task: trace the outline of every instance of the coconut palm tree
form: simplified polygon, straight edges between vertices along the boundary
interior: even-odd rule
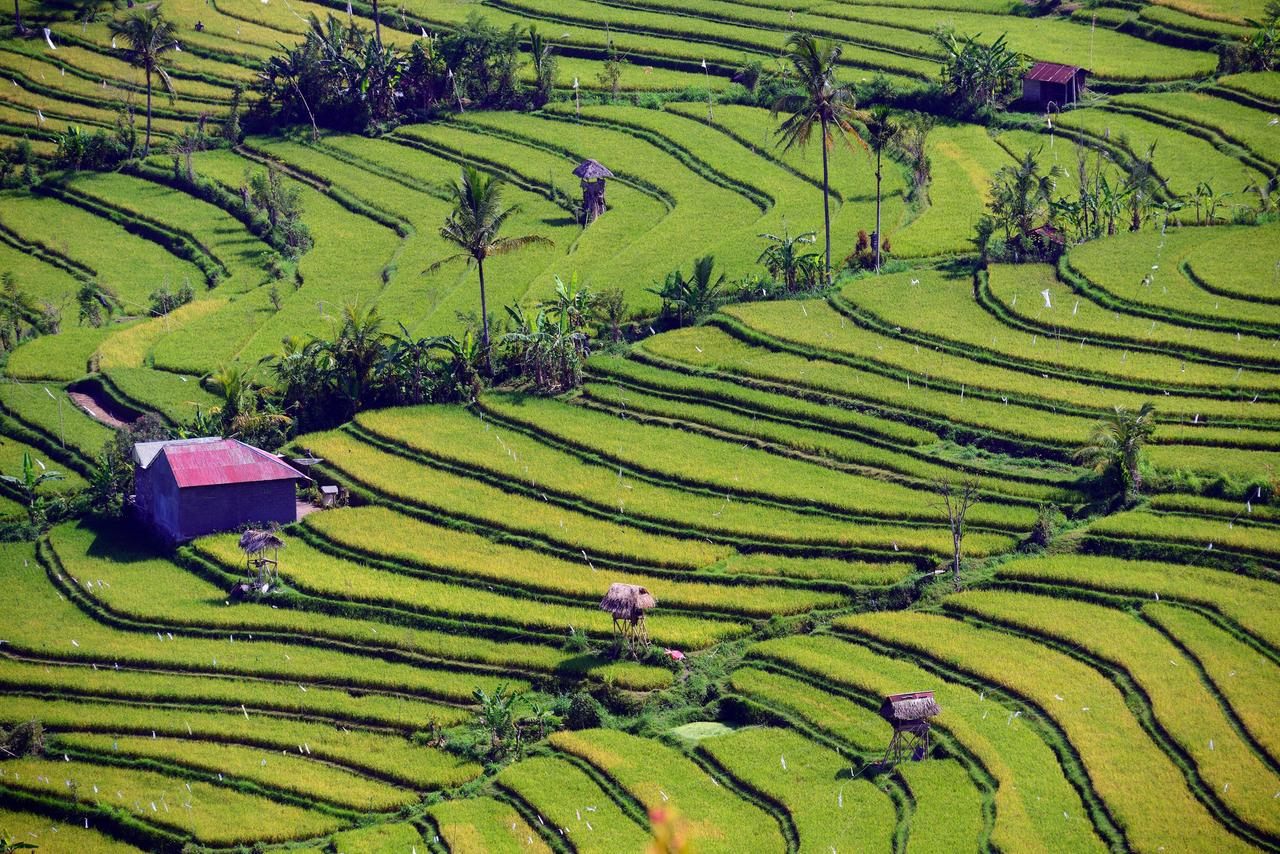
[[[1148,401],[1136,412],[1117,406],[1113,413],[1095,423],[1087,443],[1077,450],[1075,456],[1077,461],[1089,466],[1100,476],[1114,472],[1120,479],[1125,505],[1133,504],[1141,493],[1142,479],[1140,467],[1142,449],[1154,434],[1156,427],[1154,406]]]
[[[478,270],[481,308],[481,343],[485,353],[486,365],[491,369],[489,328],[485,287],[484,262],[487,257],[506,254],[533,244],[553,245],[552,241],[542,236],[500,237],[499,233],[506,222],[518,209],[514,206],[503,209],[501,198],[502,180],[469,166],[463,166],[460,183],[451,186],[454,208],[440,230],[440,236],[463,251],[436,262],[423,272],[430,273],[453,261],[463,259],[475,264]]]
[[[177,47],[175,26],[164,17],[158,3],[134,12],[122,20],[112,20],[109,25],[112,35],[123,39],[125,46],[122,51],[125,60],[145,72],[147,101],[146,132],[143,157],[147,156],[150,150],[152,123],[152,97],[153,77],[158,75],[172,102],[174,91],[172,81],[164,65],[164,55]]]
[[[787,151],[797,146],[804,148],[817,130],[822,148],[824,227],[825,239],[825,278],[829,282],[831,274],[830,194],[828,152],[838,138],[852,149],[851,138],[865,149],[866,145],[853,126],[853,121],[859,117],[852,89],[836,80],[837,63],[842,53],[841,46],[831,41],[802,33],[794,33],[787,39],[785,61],[790,65],[788,76],[801,90],[783,96],[772,106],[775,119],[784,112],[789,114],[778,127],[779,142]]]
[[[866,132],[865,141],[875,156],[876,202],[875,209],[875,227],[874,266],[875,272],[879,274],[881,266],[881,247],[883,240],[881,221],[881,204],[882,156],[885,150],[891,146],[900,134],[901,126],[888,108],[878,104],[869,111],[863,121]]]

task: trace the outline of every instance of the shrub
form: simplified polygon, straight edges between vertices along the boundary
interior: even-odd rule
[[[606,712],[598,700],[585,691],[579,691],[572,696],[564,720],[567,728],[573,730],[581,730],[592,729],[602,726],[606,719]]]

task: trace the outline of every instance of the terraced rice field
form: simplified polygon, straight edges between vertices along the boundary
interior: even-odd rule
[[[0,837],[54,851],[534,852],[641,852],[669,821],[697,852],[1234,851],[1280,849],[1280,609],[1280,258],[1274,214],[1236,223],[1280,165],[1280,72],[1219,73],[1214,40],[1249,34],[1262,0],[1160,0],[1034,15],[1013,0],[784,3],[773,0],[496,0],[381,4],[382,37],[402,49],[480,15],[521,33],[519,80],[531,80],[525,29],[535,23],[558,52],[555,99],[538,111],[467,110],[381,134],[261,135],[192,156],[192,169],[223,192],[194,193],[166,148],[204,114],[215,126],[278,48],[302,39],[310,13],[371,23],[371,3],[163,0],[183,50],[169,55],[176,97],[155,99],[156,154],[114,172],[48,172],[36,189],[0,189],[0,266],[38,306],[60,312],[61,329],[6,352],[0,382],[0,474],[18,474],[26,457],[65,476],[40,488],[57,521],[33,541],[0,542],[0,728],[39,720],[48,739],[42,756],[0,757]],[[510,231],[552,241],[486,262],[488,306],[532,308],[575,270],[590,290],[620,289],[626,302],[627,346],[595,346],[580,389],[552,398],[516,384],[484,391],[474,403],[368,409],[334,429],[293,437],[284,453],[317,457],[315,480],[341,486],[350,503],[285,527],[278,588],[261,602],[230,599],[245,560],[230,532],[163,550],[129,522],[100,520],[87,507],[116,420],[152,412],[173,433],[224,405],[208,377],[226,366],[250,370],[293,340],[326,334],[343,304],[359,297],[414,337],[457,334],[477,310],[477,271],[462,263],[431,266],[452,250],[439,233],[461,165],[505,178]],[[838,70],[863,96],[921,104],[943,58],[934,28],[1005,36],[1029,58],[1089,66],[1091,95],[1077,108],[988,128],[941,118],[928,137],[928,198],[912,194],[910,169],[886,158],[880,208],[894,273],[843,276],[823,294],[723,305],[696,325],[663,326],[655,285],[704,254],[732,281],[760,272],[761,233],[804,233],[821,225],[821,151],[778,148],[770,109],[752,103],[735,72],[757,59],[768,77],[791,30],[829,36],[844,44]],[[1068,249],[1058,264],[974,263],[972,238],[997,173],[1031,148],[1042,165],[1075,169],[1078,140],[1105,150],[1115,172],[1147,152],[1167,218]],[[0,146],[26,139],[45,158],[68,127],[109,130],[146,92],[141,74],[114,51],[105,16],[82,24],[61,6],[17,0],[26,20],[50,24],[49,40],[0,34]],[[1156,406],[1138,506],[1117,509],[1075,455],[1103,416],[1149,402]],[[228,199],[269,160],[297,193],[315,246],[281,276],[272,248]],[[842,260],[874,226],[876,182],[868,155],[835,146],[830,165],[833,255]],[[877,711],[885,694],[930,689],[941,708],[925,760],[881,765],[892,730]],[[654,594],[648,655],[618,655],[600,597],[613,581],[642,585]],[[573,166],[589,157],[612,168],[608,212],[585,230],[575,222]],[[960,588],[952,587],[953,536],[937,484],[961,477],[974,483]],[[496,760],[479,714],[506,691],[522,697],[521,746]],[[99,327],[77,321],[77,292],[89,278],[110,290],[117,310]],[[20,484],[0,482],[0,520],[15,531],[28,512]],[[193,301],[159,317],[149,308],[153,292],[190,287]],[[602,77],[611,43],[625,55],[615,98]],[[1070,173],[1049,191],[1058,204],[1075,199]],[[1043,548],[1051,506],[1067,521]],[[1208,226],[1204,185],[1219,196]]]

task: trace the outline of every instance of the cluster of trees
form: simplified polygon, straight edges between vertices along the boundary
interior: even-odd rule
[[[46,299],[38,301],[22,289],[16,277],[10,271],[0,275],[0,354],[8,353],[25,341],[38,335],[58,333],[61,327],[61,310]]]
[[[1259,19],[1247,19],[1252,31],[1232,41],[1224,42],[1220,48],[1220,70],[1227,73],[1243,71],[1275,71],[1280,57],[1280,0],[1271,0],[1264,8],[1263,16]]]
[[[1135,231],[1150,223],[1167,224],[1175,215],[1189,207],[1195,211],[1196,224],[1214,224],[1226,220],[1220,213],[1232,193],[1218,193],[1210,182],[1201,182],[1186,196],[1171,193],[1154,169],[1155,142],[1141,153],[1120,162],[1103,150],[1078,142],[1074,176],[1057,164],[1046,169],[1041,162],[1041,150],[1029,150],[1014,164],[1001,168],[993,178],[987,211],[976,225],[975,243],[985,259],[1005,261],[1053,259],[1068,245],[1115,234],[1122,230]],[[1256,204],[1232,207],[1232,217],[1243,222],[1272,212],[1276,178],[1250,178],[1243,194],[1256,196]],[[1060,184],[1074,179],[1073,191],[1060,191]]]
[[[812,140],[821,147],[822,165],[824,251],[821,271],[823,284],[830,284],[832,272],[830,210],[830,151],[838,142],[852,153],[860,149],[872,157],[876,182],[875,232],[871,235],[868,253],[852,255],[850,261],[880,272],[882,259],[881,216],[883,157],[887,153],[907,164],[912,180],[912,200],[923,200],[931,173],[925,145],[933,120],[918,114],[898,114],[884,106],[859,111],[853,88],[839,79],[837,67],[843,48],[834,42],[803,33],[793,33],[786,42],[784,88],[773,106],[774,118],[782,118],[777,129],[778,143],[785,150],[807,147]]]
[[[249,118],[258,125],[309,124],[315,134],[321,127],[373,133],[405,120],[426,120],[443,108],[464,110],[470,107],[497,108],[543,106],[551,97],[556,61],[552,49],[534,27],[499,29],[477,14],[472,14],[460,27],[439,36],[424,35],[406,50],[383,42],[378,28],[369,31],[353,21],[330,15],[323,21],[312,14],[303,42],[270,58],[255,85],[261,97]],[[522,87],[517,78],[522,62],[520,47],[528,39],[535,81],[531,88]]]
[[[1020,94],[1020,83],[1027,66],[1026,59],[1007,45],[1005,34],[988,44],[981,41],[981,34],[959,37],[953,30],[945,28],[937,32],[936,37],[944,52],[944,63],[941,70],[940,83],[945,93],[951,98],[958,114],[970,117],[982,117],[1009,104]]]

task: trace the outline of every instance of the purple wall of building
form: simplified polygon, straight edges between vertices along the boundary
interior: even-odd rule
[[[160,455],[149,467],[135,471],[136,506],[142,518],[167,540],[177,542],[217,532],[234,530],[248,523],[293,523],[296,519],[296,488],[293,480],[259,481],[179,489],[165,455]]]

